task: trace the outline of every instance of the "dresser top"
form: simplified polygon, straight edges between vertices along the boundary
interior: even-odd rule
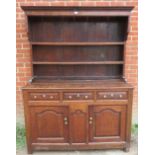
[[[121,80],[100,80],[98,81],[61,81],[50,83],[35,83],[29,84],[22,88],[23,89],[98,89],[115,88],[133,88],[132,85],[129,84]]]

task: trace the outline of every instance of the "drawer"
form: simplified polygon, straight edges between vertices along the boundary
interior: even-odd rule
[[[66,100],[92,100],[93,98],[93,93],[91,92],[65,92],[67,93],[63,93],[63,99]]]
[[[52,92],[54,93],[30,93],[30,99],[35,100],[59,100],[60,98],[59,93],[58,93]]]
[[[128,98],[127,93],[128,92],[97,92],[97,99],[127,99]]]

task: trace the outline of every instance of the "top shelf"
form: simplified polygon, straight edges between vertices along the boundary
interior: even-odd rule
[[[97,6],[92,7],[87,6],[83,6],[77,7],[78,6],[73,6],[65,7],[67,6],[62,7],[58,6],[60,7],[42,6],[22,6],[22,9],[26,12],[27,16],[64,16],[93,16],[91,17],[98,16],[102,16],[100,17],[107,16],[115,16],[113,17],[120,16],[126,16],[128,17],[133,8],[133,6],[127,6],[129,7],[122,6],[124,7],[112,6]]]
[[[31,42],[31,45],[42,45],[57,46],[103,46],[108,45],[106,46],[111,45],[123,45],[126,43],[124,42]]]

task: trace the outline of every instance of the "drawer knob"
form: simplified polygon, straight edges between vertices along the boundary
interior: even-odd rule
[[[38,96],[34,96],[35,100],[37,97]]]
[[[77,94],[77,97],[80,97],[80,94]]]
[[[104,98],[107,98],[107,95],[104,95]]]
[[[74,14],[77,15],[78,13],[78,11],[74,11]]]
[[[53,96],[50,96],[51,99],[53,99]]]
[[[69,99],[72,99],[72,96],[69,96]]]
[[[120,93],[120,98],[122,98],[123,97]]]
[[[112,93],[111,96],[112,97],[115,95]]]
[[[85,96],[85,99],[88,99],[88,96]]]
[[[45,94],[42,95],[44,99],[46,96]]]

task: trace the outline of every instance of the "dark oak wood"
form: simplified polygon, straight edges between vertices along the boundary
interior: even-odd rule
[[[29,17],[29,32],[30,40],[32,44],[53,45],[85,45],[117,45],[122,45],[126,39],[127,27],[127,22],[128,18],[126,17],[94,17]],[[79,43],[82,42],[84,43]]]
[[[126,43],[124,42],[30,42],[32,46],[33,45],[40,45],[41,46],[45,45],[52,46],[99,46],[108,45],[106,46],[111,45],[123,45]]]
[[[108,65],[113,64],[123,64],[123,61],[106,61],[98,62],[100,61],[92,62],[35,62],[37,61],[33,62],[35,61],[31,62],[34,64],[41,64],[39,65],[44,64],[46,65],[47,64],[51,65],[49,64],[60,65],[83,65],[88,64],[86,65],[91,65],[94,64],[92,65],[105,64],[110,64]]]
[[[129,26],[130,13],[133,7],[41,7],[22,6],[28,18],[28,28],[29,40],[32,47],[32,78],[29,84],[22,89],[23,93],[25,120],[26,128],[27,147],[29,155],[36,150],[66,150],[111,149],[118,149],[129,150],[130,145],[131,127],[132,100],[133,96],[133,87],[127,83],[124,77],[125,63],[125,56],[124,52]]]
[[[126,120],[126,106],[101,106],[95,105],[91,107],[90,106],[89,114],[89,118],[90,136],[90,141],[93,142],[103,142],[124,141],[125,139],[125,132],[126,124],[125,126]]]
[[[133,8],[133,6],[127,7],[111,7],[105,6],[107,7],[101,7],[97,6],[95,7],[83,6],[77,7],[79,6],[71,7],[56,7],[42,6],[38,7],[30,6],[22,6],[22,9],[26,12],[27,16],[98,16],[104,17],[110,16],[114,17],[123,16],[130,16],[130,13]],[[79,13],[76,13],[77,12]]]
[[[43,150],[51,149],[56,150],[65,150],[67,147],[67,150],[86,149],[93,149],[96,145],[96,149],[119,148],[125,149],[129,148],[130,140],[130,129],[126,129],[131,127],[131,121],[132,93],[133,89],[131,86],[122,81],[102,82],[91,81],[84,84],[80,82],[61,83],[45,84],[45,83],[26,85],[28,86],[23,88],[24,100],[24,104],[27,123],[28,140],[29,152],[40,149]],[[106,98],[102,97],[103,94],[108,96]],[[29,134],[31,139],[29,141]]]
[[[68,107],[62,107],[64,106],[59,107],[55,106],[46,106],[44,107],[31,107],[30,109],[32,128],[31,126],[32,131],[34,131],[32,135],[32,142],[41,143],[67,143],[69,139],[68,138],[69,132],[68,125],[66,124],[69,114],[69,110]],[[66,118],[66,122],[65,121]]]
[[[88,119],[87,116],[87,105],[83,106],[85,105],[82,103],[77,103],[79,104],[70,105],[70,140],[71,144],[81,143],[84,144],[88,143],[87,139],[88,135],[87,120]]]

